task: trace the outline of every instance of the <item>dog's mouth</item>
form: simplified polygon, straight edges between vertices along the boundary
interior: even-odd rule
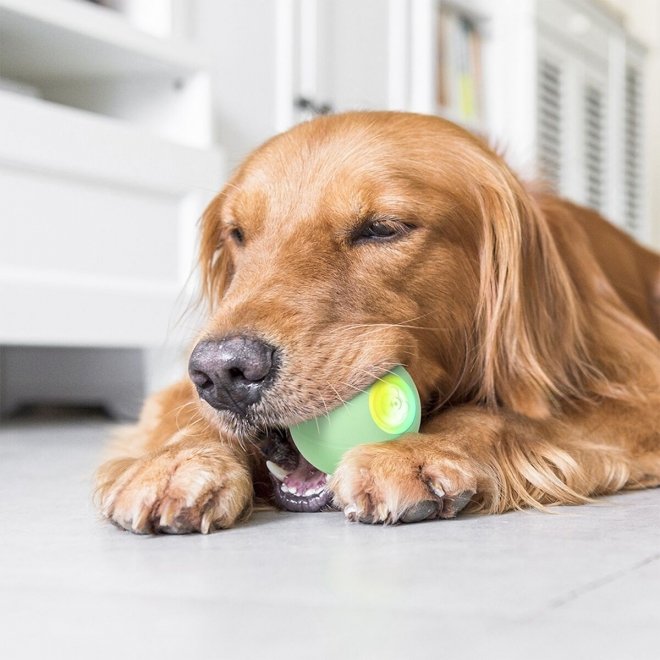
[[[288,472],[280,466],[270,461],[266,462],[270,472],[274,487],[274,494],[277,504],[286,510],[300,512],[317,512],[326,508],[330,500],[331,494],[327,487],[327,475],[314,467],[300,454],[297,466],[292,471]]]
[[[278,506],[286,510],[297,512],[315,512],[332,509],[331,502],[331,493],[327,486],[328,475],[311,465],[298,451],[293,443],[289,431],[284,429],[271,429],[254,442],[267,460],[266,464],[273,484],[275,501]]]

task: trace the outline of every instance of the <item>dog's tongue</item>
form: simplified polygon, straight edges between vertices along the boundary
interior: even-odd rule
[[[281,507],[290,511],[309,512],[315,512],[325,509],[330,505],[331,493],[326,489],[327,475],[318,470],[299,454],[296,466],[290,473],[278,465],[268,461],[267,466],[272,476],[275,500]]]
[[[300,495],[307,495],[316,491],[320,492],[326,484],[327,475],[316,468],[312,465],[300,454],[297,467],[284,478],[283,482],[290,492]]]

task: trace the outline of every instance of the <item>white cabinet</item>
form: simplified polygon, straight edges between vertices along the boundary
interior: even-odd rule
[[[4,203],[0,219],[0,346],[58,347],[136,349],[161,346],[179,335],[172,330],[182,292],[192,269],[196,221],[213,192],[220,187],[223,174],[221,156],[212,145],[209,82],[204,60],[193,47],[170,38],[153,36],[130,24],[120,12],[78,0],[0,0],[0,75],[11,82],[0,93],[0,197]],[[79,387],[74,369],[64,372],[59,394]],[[14,381],[5,363],[3,382]]]

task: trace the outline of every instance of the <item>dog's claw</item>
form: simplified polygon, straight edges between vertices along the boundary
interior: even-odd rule
[[[165,529],[171,527],[177,512],[179,511],[179,504],[174,500],[170,499],[169,498],[161,509],[159,523],[160,528]]]
[[[213,508],[209,508],[203,515],[200,526],[200,532],[203,534],[208,534],[211,529],[212,524],[213,520],[213,515],[214,511]]]
[[[136,533],[150,533],[150,527],[147,523],[150,515],[149,507],[142,506],[136,510],[131,522],[132,531]]]
[[[347,519],[351,522],[358,522],[358,513],[356,505],[349,505],[344,508],[344,514]]]

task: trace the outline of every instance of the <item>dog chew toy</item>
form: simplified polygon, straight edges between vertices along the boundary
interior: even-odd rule
[[[419,394],[411,377],[402,366],[398,366],[377,380],[366,390],[360,393],[343,405],[326,414],[290,427],[291,435],[296,446],[304,458],[316,468],[327,474],[332,474],[346,451],[357,445],[395,440],[403,434],[419,430],[421,419],[421,406]]]

